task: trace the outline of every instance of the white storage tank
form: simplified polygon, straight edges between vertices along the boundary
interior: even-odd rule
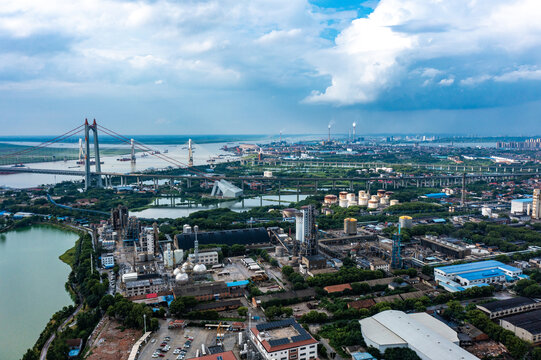
[[[339,193],[339,200],[347,200],[347,197],[348,193],[344,191],[343,191]]]
[[[367,206],[368,204],[369,199],[367,195],[365,195],[359,198],[359,205],[362,206]]]
[[[346,208],[348,205],[348,200],[346,199],[340,199],[339,202],[339,206],[343,208]]]
[[[379,204],[379,201],[377,200],[372,199],[368,201],[368,207],[366,208],[371,209],[377,209]]]
[[[349,200],[348,203],[348,207],[355,206],[359,205],[358,204],[356,200]]]
[[[383,206],[387,206],[389,203],[389,198],[387,197],[382,197],[380,200],[380,204]]]
[[[360,190],[358,193],[358,197],[359,199],[366,196],[366,191],[364,190]]]
[[[355,201],[356,199],[355,194],[353,193],[348,193],[347,196],[347,200],[350,201]]]
[[[391,199],[393,200],[390,200],[390,206],[398,205],[399,204],[399,200],[395,199]]]
[[[184,251],[181,249],[176,249],[178,250],[174,250],[174,259],[175,265],[181,264],[184,258]]]
[[[192,229],[190,225],[186,224],[184,225],[183,226],[183,234],[190,234],[192,233]]]

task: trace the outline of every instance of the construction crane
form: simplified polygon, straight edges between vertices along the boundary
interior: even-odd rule
[[[220,322],[217,328],[216,343],[217,346],[221,346],[224,339],[225,333],[225,327],[222,327],[222,322]]]

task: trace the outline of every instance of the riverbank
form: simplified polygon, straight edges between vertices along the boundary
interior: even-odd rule
[[[42,345],[46,340],[49,329],[73,312],[73,302],[70,294],[66,291],[65,284],[71,271],[70,267],[63,262],[56,259],[68,249],[72,248],[78,237],[74,232],[47,224],[32,224],[32,226],[22,226],[3,233],[0,242],[0,271],[4,274],[8,274],[0,284],[0,293],[7,295],[0,298],[0,359],[20,359],[28,348],[36,344]]]

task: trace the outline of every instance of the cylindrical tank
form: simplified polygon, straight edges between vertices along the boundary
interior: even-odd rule
[[[385,195],[385,190],[381,189],[377,190],[377,196],[381,198],[382,197]]]
[[[175,265],[181,264],[184,258],[184,251],[181,249],[176,249],[178,250],[174,250],[174,259]]]
[[[401,228],[411,228],[413,225],[412,221],[412,217],[404,215],[399,217],[399,224]]]
[[[380,200],[380,204],[384,206],[387,206],[389,203],[389,198],[387,197],[382,197]]]
[[[337,196],[335,195],[329,194],[331,195],[326,195],[324,198],[324,203],[327,204],[336,204],[338,200]]]
[[[340,199],[339,202],[339,206],[343,208],[346,208],[348,205],[348,200],[346,199]]]
[[[347,198],[348,201],[355,201],[356,199],[355,194],[353,193],[348,193],[346,198]]]
[[[359,198],[359,205],[362,206],[367,206],[368,204],[369,199],[367,195],[364,196]]]
[[[377,209],[379,204],[379,201],[377,200],[372,199],[368,201],[368,205],[367,208],[370,209]]]
[[[366,196],[366,191],[362,190],[361,189],[358,193],[358,197],[359,199]]]
[[[295,212],[298,210],[294,208],[287,208],[282,210],[282,214],[284,218],[291,218],[295,216]]]
[[[349,200],[348,203],[348,207],[355,206],[359,205],[358,204],[356,200]]]
[[[339,193],[339,200],[347,200],[347,195],[348,193],[344,191],[343,191]]]
[[[192,233],[192,229],[190,225],[186,224],[184,225],[183,226],[183,232],[184,234],[188,234]]]
[[[344,233],[347,235],[356,235],[357,233],[357,219],[353,218],[345,218],[344,221]]]
[[[395,199],[391,199],[393,200],[390,200],[390,206],[398,205],[399,204],[399,200]]]
[[[322,210],[324,215],[328,216],[333,214],[333,210],[328,208],[325,208]]]
[[[295,237],[296,241],[301,241],[302,239],[303,228],[304,222],[303,213],[299,211],[300,212],[296,212],[295,217],[296,215],[296,232]]]
[[[239,348],[242,344],[243,338],[243,332],[241,332],[243,331],[239,332],[238,340]]]

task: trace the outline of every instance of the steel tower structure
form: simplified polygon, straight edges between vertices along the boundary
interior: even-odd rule
[[[92,125],[89,124],[87,119],[85,119],[85,172],[85,192],[91,186],[92,180],[92,176],[90,166],[90,141],[89,143],[90,132],[91,130],[94,140],[94,149],[96,176],[96,184],[98,188],[103,186],[101,175],[101,165],[99,148],[98,131],[97,132],[98,127],[95,118]]]

